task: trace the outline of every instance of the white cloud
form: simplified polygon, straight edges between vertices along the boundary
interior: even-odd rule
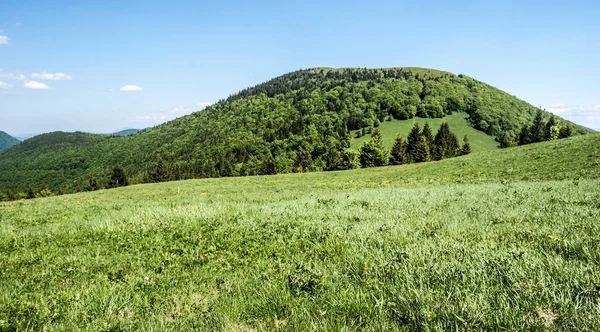
[[[142,91],[143,89],[143,88],[136,85],[126,85],[122,87],[121,86],[120,91]]]
[[[4,78],[16,80],[22,80],[26,79],[26,76],[22,74],[18,74],[5,72],[1,69],[0,70],[0,78]]]
[[[206,101],[202,101],[204,102],[199,102],[195,105],[198,107],[200,107],[200,109],[203,109],[210,106],[214,104],[214,102]]]
[[[3,30],[0,30],[0,45],[5,45],[9,43],[10,38],[6,37],[8,36],[2,35],[3,34]]]
[[[66,74],[62,73],[49,73],[44,72],[40,73],[35,73],[31,74],[31,78],[35,78],[47,80],[70,80],[72,79],[71,75]]]
[[[7,89],[12,87],[12,85],[4,82],[0,81],[0,88],[2,88]]]
[[[33,89],[49,89],[49,87],[45,84],[40,82],[34,81],[29,81],[24,84],[25,89],[26,88]]]
[[[600,105],[576,105],[554,104],[544,108],[548,111],[580,125],[597,130],[600,130]]]
[[[137,123],[143,123],[146,125],[154,125],[166,122],[182,116],[190,114],[198,110],[197,108],[185,106],[181,106],[168,109],[162,109],[157,111],[136,116],[132,117],[131,120]],[[202,109],[213,104],[212,102],[200,102],[195,105]]]

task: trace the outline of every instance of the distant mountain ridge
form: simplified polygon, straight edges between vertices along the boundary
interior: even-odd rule
[[[115,164],[124,166],[131,183],[146,182],[148,171],[159,158],[167,162],[176,179],[253,175],[295,172],[341,170],[354,166],[348,161],[356,151],[351,150],[352,133],[360,129],[377,127],[389,118],[407,121],[416,118],[440,118],[457,113],[464,114],[461,125],[469,126],[486,134],[507,146],[517,143],[520,129],[532,122],[537,112],[537,108],[505,92],[467,76],[423,68],[389,68],[377,69],[355,68],[312,68],[289,73],[241,91],[205,109],[129,136],[55,132],[39,135],[0,153],[0,190],[19,190],[46,185],[55,190],[73,191],[79,188],[89,175],[105,178]],[[559,126],[573,126],[573,135],[591,132],[556,116]],[[555,115],[544,112],[546,120]]]
[[[125,129],[113,133],[107,134],[105,135],[118,136],[128,136],[136,134],[141,131],[146,130],[144,129]]]
[[[3,151],[15,145],[20,142],[17,138],[15,138],[3,131],[0,131],[0,151]]]

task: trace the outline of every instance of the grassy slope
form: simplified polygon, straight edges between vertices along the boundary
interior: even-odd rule
[[[434,163],[337,172],[184,181],[0,204],[0,329],[73,329],[218,330],[275,329],[276,325],[288,330],[335,330],[472,329],[600,329],[598,286],[600,250],[597,244],[600,192],[600,135],[591,135],[498,151],[489,151]]]
[[[498,144],[493,137],[475,129],[464,119],[467,115],[463,113],[456,113],[441,119],[435,119],[415,118],[407,120],[395,120],[382,122],[379,128],[382,134],[385,147],[390,150],[399,132],[406,141],[407,136],[415,122],[420,124],[421,128],[427,121],[432,128],[434,136],[442,122],[447,122],[450,128],[457,136],[461,144],[464,136],[467,135],[474,152],[497,149]],[[358,150],[363,143],[369,139],[370,135],[366,135],[359,138],[353,138],[351,144],[351,148]],[[356,131],[352,131],[352,137],[354,137]]]

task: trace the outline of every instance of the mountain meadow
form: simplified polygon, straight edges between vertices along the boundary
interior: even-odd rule
[[[574,330],[600,330],[600,248],[596,243],[600,225],[600,135],[593,134],[511,148],[478,152],[442,161],[342,171],[194,180],[141,185],[0,204],[0,329],[7,331],[30,330],[79,330],[102,331],[150,330],[258,331],[263,330]]]
[[[565,330],[600,331],[600,222],[600,134],[553,115],[471,77],[423,68],[359,69],[314,68],[293,72],[236,93],[205,109],[152,128],[109,135],[57,132],[42,134],[19,143],[0,153],[0,331],[183,331],[332,331]]]
[[[540,116],[533,136],[542,135],[545,123],[552,123],[556,138],[583,134],[591,131],[540,110],[508,94],[469,77],[435,70],[418,68],[352,69],[313,68],[290,73],[242,91],[205,109],[126,137],[88,134],[56,132],[39,135],[0,153],[0,192],[10,192],[9,196],[17,197],[48,189],[55,193],[66,193],[107,187],[115,166],[122,168],[130,184],[156,182],[156,166],[164,168],[158,180],[164,180],[341,170],[360,167],[358,149],[375,129],[382,134],[383,148],[390,149],[399,134],[407,141],[410,127],[415,123],[431,122],[432,137],[442,122],[448,123],[453,147],[463,141],[465,134],[472,145],[472,152],[519,145],[522,130],[533,126],[533,121]],[[376,166],[388,164],[382,155]],[[539,141],[531,137],[526,143]]]

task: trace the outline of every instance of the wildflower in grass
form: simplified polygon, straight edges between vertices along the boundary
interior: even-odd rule
[[[430,319],[432,318],[433,314],[431,311],[427,313],[427,318]]]
[[[206,192],[202,192],[201,195],[201,196],[205,196],[208,194]]]
[[[12,234],[14,232],[14,228],[12,225],[9,230]]]
[[[561,241],[561,239],[552,235],[548,235],[549,238],[556,241]]]

